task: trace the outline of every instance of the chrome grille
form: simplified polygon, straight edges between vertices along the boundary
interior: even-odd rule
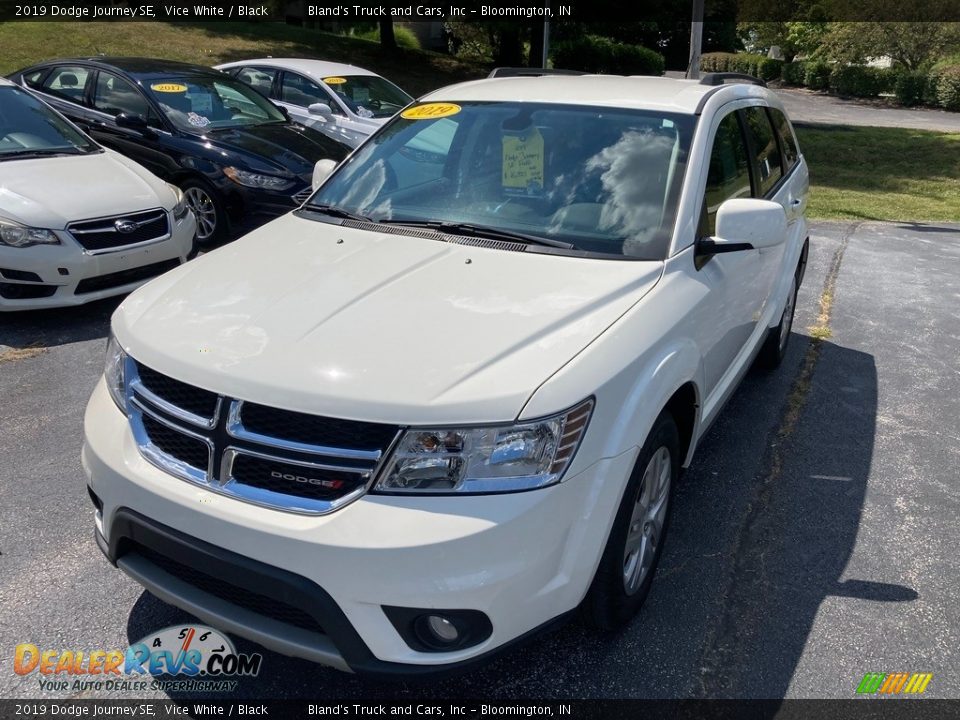
[[[170,232],[168,214],[161,208],[141,212],[75,222],[68,225],[67,230],[88,253],[97,253],[108,252],[138,244],[160,241],[169,237]]]
[[[220,395],[176,380],[128,358],[125,368],[127,407],[135,439],[144,458],[164,471],[218,493],[263,506],[295,513],[320,514],[331,512],[361,496],[372,483],[380,464],[399,435],[399,426],[341,420],[274,408]]]

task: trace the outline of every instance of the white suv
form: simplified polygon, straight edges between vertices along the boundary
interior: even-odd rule
[[[771,367],[783,358],[805,261],[808,171],[776,95],[756,84],[608,76],[483,79],[438,90],[403,111],[329,175],[304,207],[141,288],[117,310],[104,374],[88,405],[83,459],[95,505],[98,542],[107,557],[154,594],[219,628],[285,653],[357,672],[410,673],[465,666],[579,609],[589,624],[606,630],[627,623],[648,593],[667,530],[672,490],[705,431],[755,359]]]

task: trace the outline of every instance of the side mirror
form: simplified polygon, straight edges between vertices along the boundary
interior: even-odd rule
[[[146,134],[151,131],[147,122],[142,116],[124,113],[120,113],[115,117],[115,121],[118,127],[127,129]]]
[[[309,105],[307,109],[310,114],[320,116],[324,118],[330,118],[333,114],[329,104],[318,102]]]
[[[315,191],[319,188],[336,167],[338,163],[330,159],[321,159],[315,165],[312,177],[312,190]]]
[[[785,241],[787,225],[785,209],[778,203],[760,199],[747,199],[735,198],[723,202],[717,212],[715,237],[699,240],[697,253],[703,255],[773,247]]]

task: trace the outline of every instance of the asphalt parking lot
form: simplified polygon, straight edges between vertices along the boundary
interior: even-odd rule
[[[671,530],[651,596],[638,618],[620,636],[596,637],[570,624],[458,680],[406,685],[372,682],[277,655],[241,641],[240,647],[265,654],[261,676],[241,683],[238,698],[310,697],[319,701],[362,697],[513,698],[850,697],[865,672],[931,672],[927,696],[960,698],[960,570],[956,526],[960,501],[960,314],[960,226],[865,223],[820,223],[813,225],[811,253],[787,360],[773,375],[751,373],[710,431],[677,491]],[[151,597],[103,559],[92,538],[92,514],[79,461],[84,404],[99,375],[112,301],[84,308],[0,317],[0,651],[0,698],[65,697],[40,691],[35,674],[23,679],[12,672],[13,647],[21,642],[62,649],[122,648],[150,632],[187,619],[183,613]]]

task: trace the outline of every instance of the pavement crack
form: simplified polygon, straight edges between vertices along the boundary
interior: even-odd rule
[[[862,224],[862,220],[847,227],[833,256],[820,293],[818,317],[815,324],[809,328],[810,342],[783,406],[779,423],[768,445],[761,467],[765,468],[759,477],[734,538],[727,580],[721,593],[721,615],[706,637],[700,661],[699,688],[694,691],[699,697],[720,697],[730,695],[732,689],[723,674],[724,670],[734,666],[737,640],[743,629],[743,616],[737,600],[766,584],[763,575],[764,551],[748,553],[750,547],[762,548],[765,512],[770,505],[770,497],[782,473],[784,461],[784,449],[795,431],[809,394],[824,340],[831,338],[830,322],[837,280],[849,240]],[[758,558],[760,563],[759,571],[753,564]]]

